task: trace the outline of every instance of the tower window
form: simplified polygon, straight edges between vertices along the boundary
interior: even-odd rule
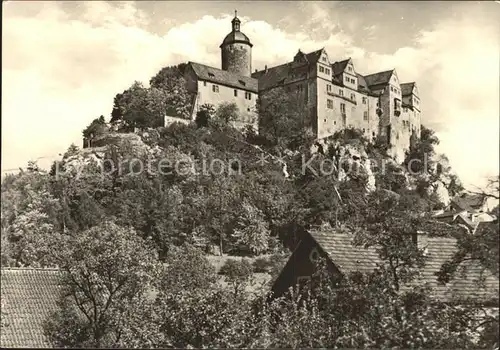
[[[238,95],[238,90],[234,89],[234,96],[237,97]]]
[[[219,86],[217,85],[212,85],[212,91],[218,93],[219,91]]]
[[[203,81],[203,85],[206,86],[207,86],[207,82],[205,81]]]
[[[333,109],[333,101],[331,99],[327,99],[327,108],[329,109]]]
[[[245,99],[251,100],[251,98],[252,94],[249,92],[245,92]]]
[[[366,111],[364,111],[363,117],[365,121],[368,120],[368,112]]]

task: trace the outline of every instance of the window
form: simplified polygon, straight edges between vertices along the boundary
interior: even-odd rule
[[[366,132],[365,128],[362,129],[363,133],[367,133]]]
[[[368,120],[368,112],[366,111],[364,111],[363,116],[363,118],[365,121]]]
[[[327,99],[327,108],[329,109],[333,109],[333,101],[331,99]]]
[[[339,94],[340,96],[344,96],[343,91],[342,89],[339,89]]]
[[[336,125],[336,121],[334,121],[334,125]]]
[[[250,108],[247,108],[247,111],[250,112]]]
[[[303,85],[299,84],[298,86],[297,84],[297,92],[302,92],[303,90]]]
[[[217,85],[212,85],[212,91],[218,93],[219,91],[219,86]]]
[[[329,84],[328,83],[326,89],[327,87],[327,92],[331,92],[332,88],[333,87]]]
[[[234,89],[234,96],[237,97],[238,95],[238,90]]]
[[[326,117],[324,120],[324,123],[328,122],[327,121]]]
[[[240,80],[238,80],[241,85],[246,86],[246,83],[244,81]]]
[[[325,68],[325,74],[330,75],[330,70],[327,68]]]
[[[353,71],[353,68],[350,66],[348,66],[348,71],[351,72]]]
[[[320,73],[324,73],[325,70],[323,66],[319,66],[319,71]]]
[[[251,100],[251,98],[252,94],[249,92],[245,92],[245,99]]]
[[[214,74],[209,72],[208,75],[210,77],[215,77],[215,75]]]
[[[366,104],[367,99],[365,98],[367,97],[362,97],[362,103],[365,104]]]
[[[310,253],[309,256],[310,261],[314,263],[318,260],[320,256],[318,250],[315,248],[313,248]]]
[[[350,82],[350,78],[346,76],[345,75],[345,80],[348,82]]]
[[[203,85],[206,86],[207,84],[207,82],[205,81],[203,81]]]
[[[379,107],[379,101],[376,102],[376,107]]]
[[[344,114],[346,113],[345,104],[343,103],[341,103],[340,106],[341,113]]]
[[[327,62],[327,60],[325,56],[323,56],[322,59],[323,62]]]
[[[356,101],[355,94],[351,93],[350,98],[351,96],[351,100]]]

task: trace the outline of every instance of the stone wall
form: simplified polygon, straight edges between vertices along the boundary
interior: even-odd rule
[[[244,76],[250,77],[252,70],[252,61],[251,48],[248,44],[240,43],[234,43],[225,46],[221,49],[222,69],[230,72]]]

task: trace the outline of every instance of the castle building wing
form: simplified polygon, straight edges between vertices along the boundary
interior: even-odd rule
[[[191,66],[198,79],[239,89],[245,90],[256,93],[258,92],[258,80],[254,78],[240,75],[227,71],[219,69],[205,65],[193,62],[190,62],[187,64]]]

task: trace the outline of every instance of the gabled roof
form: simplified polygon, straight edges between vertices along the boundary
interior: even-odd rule
[[[56,309],[60,294],[59,271],[55,269],[8,268],[1,270],[1,282],[2,322],[8,325],[0,331],[0,344],[2,348],[14,347],[47,348],[51,347],[43,333],[43,324],[48,316]]]
[[[193,62],[188,62],[188,65],[190,65],[198,78],[202,80],[223,85],[245,90],[253,92],[258,92],[258,80],[254,78],[250,77],[243,76],[219,69],[201,64]]]
[[[415,82],[412,82],[408,83],[402,83],[400,84],[402,96],[407,96],[412,94],[413,93],[414,85],[415,87]]]
[[[364,92],[368,93],[371,92],[367,83],[365,79],[365,77],[360,74],[357,73],[358,83],[358,91]]]
[[[461,194],[454,197],[451,201],[453,205],[461,210],[474,211],[480,209],[484,205],[486,201],[486,197],[480,194],[470,194],[465,192]]]
[[[317,62],[321,56],[324,50],[325,49],[324,48],[305,54],[307,60],[309,64],[317,63]]]
[[[258,83],[259,91],[265,90],[297,80],[297,77],[292,74],[295,68],[299,67],[303,67],[306,65],[316,64],[323,53],[324,49],[320,49],[310,53],[304,54],[299,50],[298,54],[302,54],[306,61],[307,62],[291,62],[252,73],[252,78],[258,79]]]
[[[379,85],[383,85],[388,84],[392,75],[394,71],[394,69],[392,70],[386,71],[372,74],[364,76],[365,80],[368,85],[368,87]]]
[[[338,75],[344,72],[347,65],[351,59],[352,58],[348,58],[348,59],[342,61],[336,62],[335,61],[332,65],[333,75]]]
[[[427,249],[427,259],[425,265],[421,270],[419,278],[411,283],[422,286],[427,285],[433,288],[432,294],[436,299],[446,302],[458,299],[473,298],[477,301],[483,301],[498,300],[498,277],[483,269],[479,262],[475,260],[468,260],[461,264],[453,279],[445,285],[438,283],[436,274],[440,271],[442,265],[450,259],[457,250],[456,239],[447,237],[431,237],[421,235],[419,241],[419,246]],[[381,261],[375,247],[353,246],[354,235],[350,233],[329,231],[313,231],[309,232],[315,241],[325,252],[330,260],[343,273],[349,273],[357,271],[367,273],[373,271]],[[486,284],[480,285],[479,281],[484,275]]]

